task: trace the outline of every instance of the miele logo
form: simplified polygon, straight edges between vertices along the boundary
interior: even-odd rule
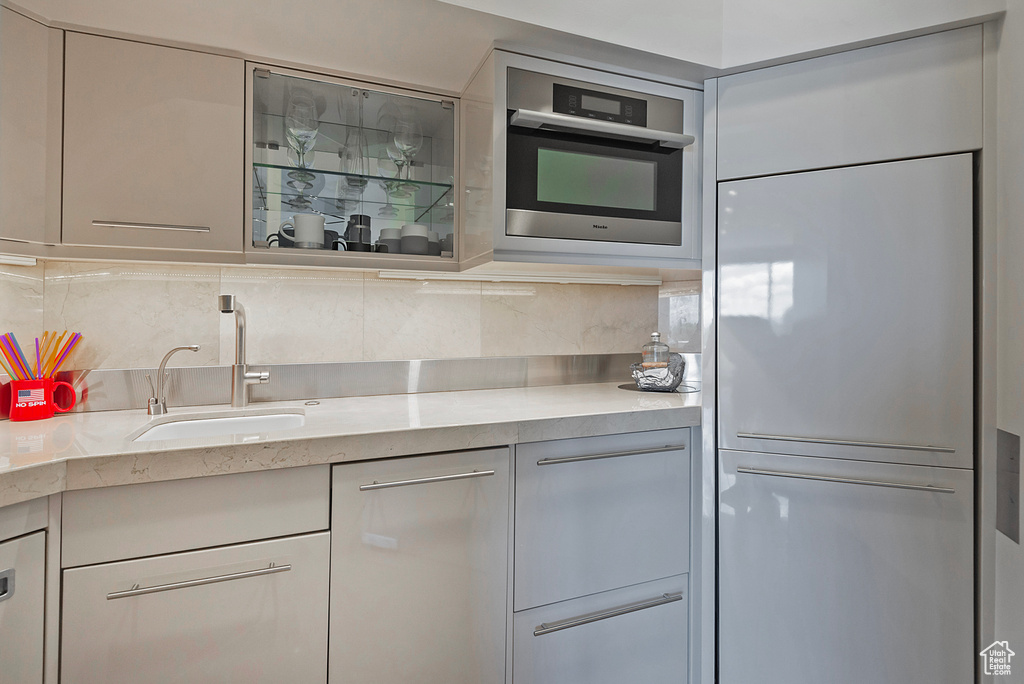
[[[608,226],[607,225],[593,224],[592,225],[593,228],[598,229],[607,230]]]

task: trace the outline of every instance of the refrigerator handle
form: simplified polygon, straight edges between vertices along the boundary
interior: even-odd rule
[[[917,451],[925,451],[941,453],[956,453],[956,448],[925,445],[897,444],[835,439],[751,433],[738,432],[736,436],[743,439],[751,439],[785,441],[830,445],[893,449]]]
[[[743,466],[737,466],[737,472],[747,474],[781,477],[850,484],[863,485],[940,493],[955,493],[955,488],[941,487],[929,484],[902,483],[868,480],[801,473],[760,469]]]

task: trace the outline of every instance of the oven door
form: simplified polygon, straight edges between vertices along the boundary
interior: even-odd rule
[[[661,145],[657,142],[617,140],[589,132],[566,129],[548,130],[515,125],[510,111],[507,141],[506,235],[677,246],[682,245],[682,191],[683,149]]]

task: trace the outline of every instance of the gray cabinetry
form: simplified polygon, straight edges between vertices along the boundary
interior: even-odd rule
[[[244,73],[242,60],[203,53],[69,32],[66,41],[64,172],[62,239],[65,245],[145,248],[241,253],[243,229]]]
[[[48,28],[7,8],[0,8],[0,179],[0,251],[34,255],[41,254],[39,243],[57,243],[60,239],[61,98],[63,59],[63,35],[61,31]]]
[[[5,684],[41,684],[43,675],[45,531],[39,532],[0,543],[0,683]]]
[[[339,465],[333,470],[330,682],[350,684],[501,684],[504,680],[507,612],[509,450],[505,448]]]
[[[656,683],[686,681],[688,668],[689,571],[690,431],[686,428],[523,444],[516,447],[514,596],[512,680],[517,684],[586,684],[632,681]]]

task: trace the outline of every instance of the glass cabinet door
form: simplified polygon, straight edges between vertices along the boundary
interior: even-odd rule
[[[355,257],[363,263],[386,261],[411,266],[455,261],[455,102],[396,90],[372,89],[363,84],[316,80],[254,68],[252,83],[252,202],[250,244],[253,252],[283,250],[280,254]]]

